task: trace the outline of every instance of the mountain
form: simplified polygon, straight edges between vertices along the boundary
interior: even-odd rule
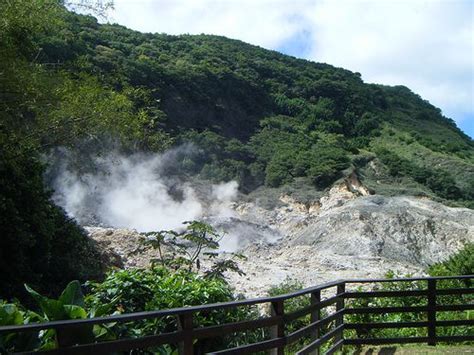
[[[302,60],[224,37],[201,35],[175,36],[139,33],[117,25],[100,25],[94,18],[67,13],[67,21],[60,33],[40,37],[38,41],[41,52],[36,60],[41,63],[59,63],[68,73],[83,73],[97,79],[101,86],[126,96],[131,100],[136,112],[146,109],[150,114],[149,134],[162,129],[177,144],[192,140],[203,151],[188,168],[189,172],[216,181],[237,179],[243,191],[249,192],[261,185],[277,187],[301,177],[316,188],[325,188],[344,175],[344,170],[355,171],[366,185],[378,193],[424,195],[458,205],[472,206],[474,195],[474,141],[456,127],[454,121],[443,116],[440,110],[402,85],[393,87],[364,83],[359,74],[325,64]],[[374,164],[380,165],[379,176],[374,176],[369,167]],[[157,149],[153,145],[141,140],[141,149]]]
[[[75,223],[51,201],[51,178],[60,167],[53,164],[53,158],[66,153],[71,157],[63,170],[89,173],[101,169],[94,157],[106,155],[112,150],[131,156],[136,152],[155,153],[185,146],[187,154],[175,154],[173,163],[166,166],[168,176],[217,182],[237,180],[241,194],[263,201],[270,195],[282,192],[306,200],[320,196],[346,179],[356,178],[371,194],[424,196],[452,206],[474,207],[474,142],[437,108],[403,86],[393,87],[363,83],[360,74],[329,65],[299,59],[219,36],[175,36],[140,33],[117,25],[99,24],[95,18],[70,12],[56,0],[12,0],[0,3],[0,154],[0,247],[1,295],[7,297],[17,294],[25,281],[48,292],[54,283],[59,288],[72,278],[95,278],[101,271],[95,260],[94,247]],[[63,268],[68,270],[63,276],[56,274]],[[181,191],[174,191],[179,200]],[[173,192],[175,186],[165,186]]]

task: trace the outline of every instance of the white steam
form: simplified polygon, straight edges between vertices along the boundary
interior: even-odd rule
[[[112,227],[136,229],[141,232],[180,228],[183,221],[198,219],[208,215],[227,217],[233,216],[233,212],[228,205],[236,198],[238,184],[234,181],[225,183],[197,188],[176,178],[171,178],[168,171],[176,166],[173,161],[174,151],[168,153],[151,155],[137,154],[126,157],[119,154],[111,154],[106,157],[96,158],[93,165],[98,167],[94,173],[80,174],[69,169],[70,162],[63,160],[52,181],[55,192],[53,197],[56,203],[63,207],[69,215],[75,218],[82,224],[101,224]]]

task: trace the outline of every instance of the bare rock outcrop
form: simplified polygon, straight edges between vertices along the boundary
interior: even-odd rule
[[[236,202],[231,205],[232,213],[227,217],[208,217],[207,221],[226,234],[221,242],[221,257],[226,258],[228,252],[241,251],[248,259],[239,263],[246,276],[242,277],[232,274],[227,275],[237,291],[249,297],[264,295],[268,288],[283,281],[287,277],[300,280],[307,286],[342,278],[357,278],[382,277],[388,270],[404,274],[422,275],[428,265],[446,259],[469,242],[474,242],[474,211],[466,208],[452,208],[428,199],[407,196],[389,197],[374,195],[360,184],[356,176],[348,177],[340,184],[333,186],[326,195],[317,200],[302,202],[289,195],[282,194],[276,207],[266,208],[259,205],[256,201]],[[118,267],[145,267],[158,257],[157,251],[143,244],[141,234],[131,230],[104,228],[87,228],[90,235]]]
[[[144,243],[144,238],[141,234],[134,230],[128,229],[122,229],[95,227],[84,227],[88,234],[95,242],[105,259],[109,259],[109,267],[125,268],[134,267],[148,267],[152,260],[159,257],[158,252],[150,246]]]
[[[310,245],[318,249],[326,250],[339,255],[351,255],[377,257],[424,266],[443,260],[456,251],[469,241],[474,241],[474,210],[459,208],[451,208],[432,201],[413,197],[386,197],[375,195],[355,198],[341,205],[322,210],[318,217],[305,227],[295,231],[291,239],[292,245]]]
[[[444,260],[470,242],[474,242],[474,211],[466,208],[452,208],[430,200],[407,196],[387,197],[354,191],[345,183],[332,187],[327,195],[310,205],[317,205],[318,209],[301,208],[302,204],[290,197],[284,196],[280,200],[284,202],[283,206],[268,210],[251,203],[242,204],[236,207],[242,220],[251,219],[270,226],[284,235],[275,245],[247,246],[243,252],[249,259],[240,265],[247,275],[244,279],[229,275],[236,287],[251,297],[264,294],[264,290],[288,277],[298,279],[308,286],[341,278],[354,278],[383,277],[389,270],[404,274],[422,275],[428,265]]]

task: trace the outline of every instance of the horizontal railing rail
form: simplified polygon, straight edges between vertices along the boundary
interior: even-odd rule
[[[474,298],[465,296],[474,294],[474,288],[470,285],[474,275],[444,277],[427,277],[392,279],[362,279],[340,280],[283,295],[221,303],[87,319],[57,321],[0,327],[0,335],[44,331],[52,328],[56,333],[57,348],[37,353],[66,354],[105,353],[138,349],[151,349],[166,345],[177,348],[181,354],[199,354],[205,352],[216,354],[245,354],[266,351],[276,354],[281,354],[290,347],[296,354],[318,354],[322,352],[332,354],[346,345],[370,345],[420,343],[435,345],[441,342],[454,343],[474,341],[474,316],[469,316],[469,311],[474,309]],[[134,338],[126,337],[112,340],[81,343],[75,335],[78,330],[96,325],[138,322],[148,320],[170,318],[175,319],[176,329]],[[243,319],[232,322],[202,326],[194,323],[209,313],[259,306],[261,310],[264,304],[269,310],[255,319]],[[222,349],[209,349],[210,340],[225,339],[233,334],[258,330],[266,336],[249,344],[242,344]],[[387,298],[399,300],[415,299],[425,301],[423,305],[373,306],[370,302],[360,305],[364,300]],[[421,336],[378,337],[374,330],[409,329],[426,329]],[[441,327],[462,327],[469,329],[465,334],[437,335],[437,329]],[[412,283],[413,289],[379,290],[380,285],[388,282],[396,284]],[[296,299],[306,299],[307,304],[295,310],[285,311],[285,303]],[[394,313],[405,315],[400,322],[379,320]],[[436,319],[443,312],[457,312],[459,319]],[[456,304],[439,304],[439,300],[451,296],[456,296]],[[409,314],[422,316],[412,320],[405,318]],[[369,317],[378,317],[379,321],[374,321]],[[357,322],[358,317],[364,319]],[[458,282],[452,286],[452,281]],[[294,330],[296,324],[300,326]]]

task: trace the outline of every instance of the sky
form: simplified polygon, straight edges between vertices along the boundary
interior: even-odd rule
[[[444,115],[453,119],[464,132],[474,138],[474,0],[246,0],[114,0],[115,8],[110,14],[109,21],[140,31],[174,34],[210,34],[221,35],[301,58],[345,68],[360,73],[365,82],[393,85],[405,85],[441,109]]]

